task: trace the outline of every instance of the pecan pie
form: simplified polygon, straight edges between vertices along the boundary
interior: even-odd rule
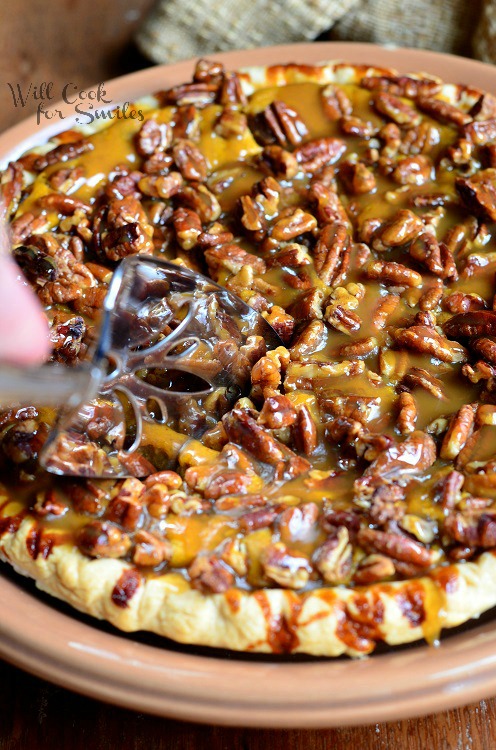
[[[133,254],[154,254],[210,276],[260,312],[278,333],[284,345],[270,352],[255,334],[236,355],[252,373],[244,391],[233,395],[220,388],[204,404],[190,399],[174,419],[147,425],[144,449],[125,480],[57,479],[41,472],[36,460],[56,415],[41,405],[13,407],[1,415],[0,456],[3,478],[0,512],[0,555],[48,592],[124,630],[149,630],[183,642],[250,651],[366,655],[380,642],[436,641],[442,629],[456,626],[496,604],[496,99],[488,93],[423,75],[398,76],[394,71],[340,63],[318,66],[284,65],[230,73],[217,63],[199,61],[191,82],[160,92],[142,108],[144,118],[115,119],[92,132],[70,129],[6,167],[0,183],[7,204],[16,259],[48,311],[54,360],[71,366],[87,356],[109,280],[120,259]],[[109,433],[105,402],[88,406],[88,433],[92,439]]]

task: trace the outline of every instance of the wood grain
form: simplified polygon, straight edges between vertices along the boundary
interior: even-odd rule
[[[363,727],[322,730],[262,730],[227,728],[189,724],[135,713],[79,696],[23,673],[7,664],[0,664],[0,704],[2,708],[2,719],[0,723],[0,747],[5,750],[108,750],[392,750],[491,750],[495,747],[494,728],[496,724],[495,701],[485,702],[435,716]]]
[[[36,111],[36,103],[32,101],[24,108],[15,108],[7,82],[19,84],[23,87],[51,81],[58,100],[63,85],[72,82],[83,88],[128,72],[146,64],[131,44],[132,36],[143,15],[153,4],[153,0],[84,0],[1,0],[0,5],[0,38],[2,53],[0,57],[0,132]]]
[[[0,663],[0,750],[115,750],[218,750],[381,750],[491,750],[496,747],[496,701],[492,700],[430,717],[364,727],[314,731],[273,731],[225,728],[187,724],[131,712],[82,697],[28,675],[9,665]],[[0,6],[0,131],[33,112],[35,104],[20,110],[14,107],[7,82],[21,83],[53,81],[56,91],[70,80],[84,87],[143,66],[144,62],[130,44],[132,34],[144,12],[152,5],[153,0],[101,0],[97,3],[85,0],[2,0]]]

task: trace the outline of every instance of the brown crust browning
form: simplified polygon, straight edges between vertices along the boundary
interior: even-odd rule
[[[411,581],[369,585],[365,588],[319,589],[306,593],[270,589],[251,593],[229,588],[225,593],[206,596],[185,584],[179,587],[173,576],[145,580],[128,564],[118,560],[90,560],[69,546],[58,545],[46,559],[39,555],[34,559],[28,554],[25,540],[30,536],[33,521],[25,519],[17,533],[5,532],[0,543],[1,556],[34,578],[40,588],[70,603],[79,610],[109,621],[126,632],[146,629],[181,642],[247,651],[259,651],[271,653],[307,653],[336,656],[343,653],[356,656],[370,653],[380,640],[390,644],[404,643],[424,637],[436,638],[441,627],[453,627],[496,604],[496,593],[492,584],[496,561],[491,551],[481,555],[477,562],[452,565],[434,570],[430,575]],[[186,611],[196,613],[194,618],[183,616]]]

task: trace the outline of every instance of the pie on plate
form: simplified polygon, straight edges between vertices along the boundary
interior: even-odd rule
[[[106,119],[66,131],[8,166],[1,178],[16,259],[48,311],[55,360],[72,366],[87,356],[109,280],[120,259],[130,254],[155,254],[211,276],[261,313],[280,335],[284,345],[270,352],[256,335],[231,356],[250,381],[237,400],[221,389],[200,403],[188,398],[171,421],[147,426],[144,450],[130,465],[127,480],[53,478],[40,470],[36,458],[57,415],[42,405],[14,407],[1,415],[2,502],[0,508],[0,556],[44,590],[126,631],[148,630],[185,643],[256,652],[364,655],[382,641],[394,645],[424,638],[434,643],[443,629],[460,624],[496,605],[496,311],[494,303],[496,194],[496,98],[472,87],[447,84],[425,73],[399,77],[395,71],[345,63],[256,67],[232,73],[211,62],[199,61],[192,80],[137,103],[133,117]],[[102,398],[88,409],[87,452],[120,450]]]

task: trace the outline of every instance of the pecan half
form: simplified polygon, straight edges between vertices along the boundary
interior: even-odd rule
[[[63,363],[69,364],[74,363],[82,356],[86,353],[87,347],[84,341],[87,331],[87,327],[82,317],[77,316],[68,319],[63,322],[58,320],[56,316],[51,326],[49,335],[53,350],[52,358]]]
[[[156,95],[160,100],[162,106],[167,105],[176,105],[180,107],[187,105],[194,105],[199,108],[204,107],[214,102],[216,98],[218,90],[218,83],[214,82],[194,81],[195,82],[177,85],[165,91],[160,92]]]
[[[219,103],[225,107],[228,107],[232,105],[246,105],[247,100],[242,88],[240,79],[236,72],[229,71],[224,73],[221,84],[218,99]]]
[[[401,185],[415,185],[419,186],[424,184],[432,179],[433,165],[429,157],[425,155],[422,154],[414,156],[407,156],[399,160],[392,172],[391,176],[394,181]]]
[[[176,165],[185,180],[203,182],[206,180],[208,172],[207,161],[200,150],[191,140],[185,139],[177,139],[174,143],[172,150],[172,154]]]
[[[397,427],[402,434],[408,434],[414,431],[418,415],[418,412],[415,400],[411,394],[407,391],[400,393],[398,401],[398,406]]]
[[[400,301],[398,295],[388,294],[381,298],[373,314],[372,323],[373,327],[377,329],[382,329],[387,325],[389,317],[394,313]]]
[[[342,526],[336,530],[336,535],[327,539],[322,546],[318,548],[314,554],[313,560],[316,567],[326,582],[336,586],[347,582],[350,578],[352,569],[353,549],[350,543],[349,531],[346,527]]]
[[[383,91],[376,94],[373,98],[373,104],[376,110],[390,119],[398,125],[406,125],[415,126],[420,124],[421,118],[420,114],[414,109],[399,98],[392,94]]]
[[[311,264],[311,259],[305,246],[294,242],[291,242],[284,246],[283,248],[267,259],[267,267],[278,266],[286,266],[290,268],[297,268]]]
[[[289,241],[300,235],[314,230],[317,226],[317,221],[313,215],[298,208],[297,208],[287,216],[279,219],[273,226],[271,231],[271,235],[275,240],[282,241]]]
[[[21,196],[23,184],[23,167],[21,163],[17,162],[10,162],[1,177],[0,184],[0,211],[6,210],[7,215],[14,213],[17,208]]]
[[[356,358],[359,359],[366,358],[377,350],[378,343],[376,338],[372,337],[368,337],[356,340],[351,343],[341,345],[337,350],[337,355],[350,359]]]
[[[217,271],[224,268],[233,273],[238,273],[244,266],[250,266],[256,274],[263,274],[266,270],[266,265],[263,259],[245,251],[240,246],[232,244],[227,244],[211,248],[205,252],[205,259],[211,271]]]
[[[466,337],[496,336],[496,311],[481,310],[479,311],[458,313],[451,318],[443,325],[443,329],[446,335],[453,338]]]
[[[133,478],[129,478],[124,481],[119,490],[117,495],[111,500],[107,508],[106,514],[106,518],[114,522],[119,524],[129,531],[135,530],[139,523],[143,509],[140,497],[145,488],[143,483],[137,479]]]
[[[37,157],[33,162],[32,167],[34,171],[41,171],[52,165],[65,161],[71,160],[94,148],[93,144],[89,141],[85,139],[81,139],[70,143],[65,143],[58,146],[49,151],[45,154]]]
[[[309,465],[305,459],[300,458],[261,427],[249,413],[241,409],[234,409],[223,417],[223,424],[229,439],[234,442],[239,444],[260,460],[273,465],[282,464],[287,466],[287,470],[296,475],[308,469]]]
[[[297,409],[297,418],[292,430],[292,435],[295,446],[298,451],[308,456],[312,454],[316,449],[318,445],[318,437],[316,424],[309,409],[306,405],[302,404]]]
[[[405,244],[416,238],[425,228],[421,219],[408,209],[401,209],[392,218],[382,225],[379,236],[374,238],[372,245],[374,249],[381,251],[394,247]]]
[[[480,295],[473,293],[454,292],[443,299],[442,308],[452,313],[471,312],[486,309],[486,304],[484,300]]]
[[[443,525],[443,531],[450,537],[459,543],[469,547],[474,547],[491,548],[496,546],[496,513],[485,511],[478,511],[465,513],[459,512],[449,514],[446,518]]]
[[[406,438],[403,442],[391,444],[381,451],[365,471],[363,477],[355,482],[356,488],[360,491],[374,485],[374,480],[377,480],[377,486],[387,483],[396,482],[400,484],[408,480],[409,474],[429,468],[436,459],[436,446],[432,438],[424,432],[416,431]]]
[[[441,89],[441,84],[437,81],[432,79],[414,78],[406,76],[367,76],[361,79],[360,85],[369,90],[374,90],[385,91],[397,96],[415,99],[420,96],[426,97],[436,95]]]
[[[252,130],[255,137],[262,145],[269,145],[272,143],[277,143],[282,146],[290,145],[295,146],[300,143],[308,134],[308,130],[305,124],[297,112],[282,101],[275,100],[262,112],[256,115],[252,120]]]
[[[293,178],[299,172],[299,166],[296,158],[293,153],[277,145],[271,145],[265,147],[261,155],[261,164],[269,170],[275,177],[288,180]]]
[[[136,149],[139,155],[146,158],[159,151],[163,151],[171,145],[172,141],[172,128],[166,123],[158,123],[155,119],[151,118],[144,121],[135,138]]]
[[[475,418],[476,405],[472,404],[468,404],[461,407],[458,412],[454,415],[443,441],[440,452],[440,457],[445,460],[452,460],[456,458],[466,443],[473,430]]]
[[[406,511],[405,494],[405,488],[398,484],[392,483],[393,484],[378,487],[372,495],[368,512],[369,517],[372,523],[376,525],[383,526],[387,524],[391,521],[400,521],[403,517]]]
[[[474,384],[485,380],[489,381],[496,376],[496,367],[489,364],[481,360],[473,366],[466,364],[462,367],[462,373]]]
[[[302,170],[311,173],[317,173],[322,167],[336,163],[346,149],[346,144],[341,140],[336,138],[329,137],[312,140],[296,148],[293,152]]]
[[[393,561],[389,556],[378,554],[371,554],[361,560],[353,576],[353,581],[359,585],[366,585],[391,578],[395,573],[395,566]]]
[[[444,510],[453,510],[457,504],[460,498],[460,492],[463,486],[465,478],[463,474],[453,469],[444,479],[442,485],[440,499],[441,504]]]
[[[433,328],[423,325],[415,325],[408,328],[397,329],[393,334],[395,342],[398,346],[419,352],[429,354],[442,361],[452,363],[465,362],[467,358],[465,350],[460,345],[454,344],[447,339],[436,332]]]
[[[318,181],[313,181],[309,190],[309,198],[312,202],[316,203],[315,214],[320,226],[330,223],[339,222],[348,225],[349,221],[346,211],[337,192],[335,184],[328,185]]]
[[[314,261],[315,269],[320,279],[328,286],[332,285],[332,281],[335,276],[340,261],[350,241],[347,230],[347,226],[341,223],[326,224],[319,232],[318,238],[314,250]]]
[[[437,308],[442,299],[444,291],[444,286],[441,279],[435,279],[430,287],[425,290],[419,300],[419,308],[423,311],[431,311]]]
[[[214,132],[218,135],[227,140],[238,138],[246,132],[248,125],[248,121],[246,115],[234,107],[225,107],[221,112],[214,128]]]
[[[286,310],[297,320],[303,321],[310,320],[321,320],[324,314],[323,309],[324,293],[321,289],[313,288],[305,292],[290,305]]]
[[[470,343],[470,348],[489,362],[496,365],[496,342],[491,339],[482,337],[472,340]]]
[[[42,209],[49,211],[55,211],[64,216],[72,216],[76,211],[80,211],[87,213],[91,211],[91,206],[83,201],[81,200],[57,193],[54,193],[40,197],[38,203]]]
[[[456,181],[456,188],[464,204],[470,211],[479,216],[486,217],[493,221],[496,220],[496,168],[489,168],[484,170],[479,171],[471,177],[467,178],[458,178]]]
[[[339,173],[340,177],[344,184],[347,191],[353,195],[360,195],[372,192],[376,187],[376,179],[374,173],[368,168],[366,164],[361,161],[353,162],[346,161],[341,166]]]
[[[197,212],[203,224],[215,221],[221,216],[221,207],[219,202],[215,196],[204,184],[194,183],[188,185],[182,186],[177,194],[181,202],[186,204],[186,206]]]
[[[461,131],[463,138],[467,139],[477,146],[482,146],[494,142],[496,135],[496,119],[492,118],[485,121],[473,121],[463,127]]]
[[[415,367],[411,367],[403,377],[400,384],[399,389],[408,388],[406,389],[412,390],[417,387],[421,387],[436,398],[441,399],[445,399],[442,381],[437,378],[423,368]]]
[[[351,310],[347,310],[344,306],[331,304],[326,308],[325,315],[326,321],[336,329],[348,335],[350,335],[360,329],[362,322],[359,316]]]
[[[307,558],[301,554],[290,550],[282,543],[278,542],[267,547],[263,550],[260,559],[263,571],[268,578],[278,584],[285,588],[298,589],[303,588],[308,582],[312,568]]]
[[[198,237],[202,232],[202,223],[198,214],[190,209],[180,207],[172,214],[172,222],[177,240],[183,249],[189,250],[197,244]]]
[[[225,564],[214,555],[200,554],[194,560],[188,569],[192,587],[204,593],[222,593],[228,590],[234,583],[234,574],[227,568]]]
[[[98,558],[103,557],[116,558],[120,558],[125,556],[131,546],[131,541],[128,535],[124,533],[113,523],[106,521],[100,521],[96,520],[89,523],[79,530],[76,536],[77,545],[83,553],[91,557]]]
[[[421,95],[416,100],[417,106],[424,112],[429,115],[434,119],[444,123],[453,124],[459,126],[465,125],[471,121],[471,116],[445,101]]]
[[[160,538],[153,534],[144,530],[138,530],[135,536],[135,546],[133,554],[133,562],[138,565],[149,567],[159,565],[171,558],[173,550],[171,543],[167,540]]]
[[[352,104],[345,92],[337,86],[330,84],[321,90],[321,99],[323,108],[326,115],[331,121],[337,121],[343,116],[352,114]]]
[[[307,324],[307,325],[290,348],[291,360],[298,360],[303,359],[309,355],[313,354],[321,349],[325,342],[327,337],[325,324],[319,320],[314,320]]]
[[[238,524],[240,529],[247,532],[255,531],[259,529],[271,526],[278,517],[282,509],[281,506],[269,506],[243,514],[239,520]]]
[[[359,138],[368,140],[376,133],[376,129],[373,123],[369,121],[366,121],[356,116],[343,116],[339,122],[341,129],[346,135],[358,137]]]
[[[433,560],[432,553],[424,546],[419,542],[415,541],[408,537],[401,534],[392,533],[371,529],[362,529],[358,532],[357,539],[358,543],[368,552],[377,552],[388,556],[396,560],[413,564],[421,568],[427,568],[432,564]]]
[[[278,388],[281,382],[281,369],[274,360],[267,356],[262,356],[255,364],[252,369],[251,375],[251,379],[253,386],[258,386],[261,390],[265,390],[267,388],[273,390]]]
[[[37,493],[36,500],[32,508],[34,513],[42,518],[48,516],[63,516],[69,509],[67,505],[63,503],[61,499],[57,498],[54,489],[52,488],[45,491]]]
[[[363,272],[368,279],[378,280],[387,285],[411,287],[421,287],[423,282],[422,275],[416,271],[400,263],[376,260],[367,265]]]
[[[294,424],[297,420],[297,413],[293,404],[287,396],[280,394],[266,398],[263,407],[257,420],[258,423],[263,425],[270,429],[280,429]]]

